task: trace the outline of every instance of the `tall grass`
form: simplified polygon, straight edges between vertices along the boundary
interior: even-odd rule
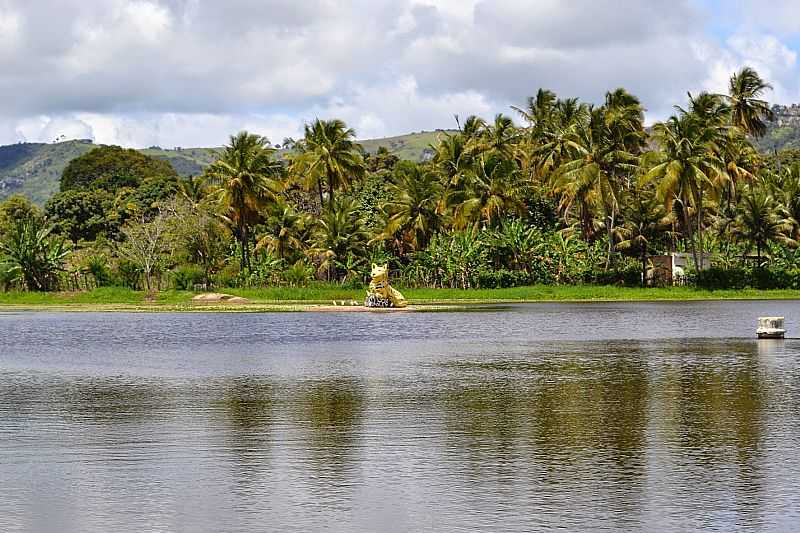
[[[646,289],[627,287],[584,285],[572,286],[553,286],[540,285],[535,286],[500,289],[400,289],[412,304],[503,302],[578,301],[646,301],[724,299],[800,299],[800,290],[706,290],[689,287],[655,288]],[[19,306],[73,306],[112,305],[148,307],[156,308],[160,306],[189,306],[195,293],[187,291],[163,291],[150,298],[144,292],[115,287],[105,287],[84,292],[64,293],[0,292],[0,305]],[[325,304],[337,300],[362,302],[366,292],[362,289],[349,289],[334,285],[315,285],[303,288],[275,287],[255,289],[225,289],[224,292],[244,297],[256,304],[290,303]]]

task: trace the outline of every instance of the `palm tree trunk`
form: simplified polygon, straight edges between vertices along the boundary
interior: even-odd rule
[[[611,215],[607,217],[606,224],[608,239],[607,257],[606,266],[606,271],[610,267],[614,250],[613,235],[615,219],[614,209],[611,210]]]
[[[696,247],[695,236],[691,222],[689,219],[688,211],[688,207],[684,206],[684,215],[685,227],[687,228],[691,254],[694,261],[697,266],[697,252]]]
[[[641,256],[642,273],[641,276],[641,284],[643,288],[646,287],[646,281],[647,261],[647,257],[646,250],[643,250]]]
[[[581,226],[582,239],[588,242],[593,240],[593,234],[591,220],[591,216],[589,212],[588,208],[582,201],[579,207]],[[565,215],[565,225],[567,225],[568,220],[566,212]]]
[[[695,265],[698,271],[703,270],[704,245],[703,241],[702,224],[703,207],[702,206],[703,197],[702,184],[698,188],[698,197],[699,197],[697,209],[697,233],[699,244],[699,263],[697,256],[695,259]]]
[[[249,270],[249,266],[247,250],[247,235],[246,226],[242,223],[239,230],[239,235],[241,251],[241,259],[240,270],[243,272]]]

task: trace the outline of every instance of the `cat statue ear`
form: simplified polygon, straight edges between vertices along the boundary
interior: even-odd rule
[[[377,268],[377,264],[373,263],[372,262],[371,267],[373,270]]]

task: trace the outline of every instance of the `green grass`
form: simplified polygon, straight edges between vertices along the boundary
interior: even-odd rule
[[[800,298],[800,290],[770,290],[766,291],[753,289],[710,291],[691,287],[647,288],[585,285],[571,286],[556,286],[539,285],[502,289],[411,289],[399,288],[411,303],[438,304],[465,302],[483,302],[590,301],[632,301],[677,300],[743,299],[789,299]],[[332,300],[362,300],[366,292],[362,289],[353,290],[327,286],[317,286],[305,288],[289,288],[279,287],[260,289],[232,289],[225,291],[259,303],[286,302],[328,303]]]
[[[723,290],[713,291],[682,287],[649,289],[587,285],[583,286],[535,286],[504,289],[401,289],[411,303],[420,305],[520,302],[577,301],[651,301],[737,299],[800,299],[800,290]],[[110,287],[75,293],[36,293],[14,292],[0,293],[0,305],[8,308],[102,310],[176,310],[198,308],[190,302],[193,292],[169,290],[158,293],[155,298],[147,298],[144,292],[121,288]],[[271,305],[280,308],[301,309],[308,304],[330,304],[333,300],[362,301],[365,295],[364,289],[347,289],[326,284],[303,288],[275,287],[259,289],[224,289],[223,292],[247,298],[256,310],[269,310]],[[228,309],[248,310],[248,306],[222,306]],[[212,305],[211,309],[221,309]]]
[[[384,146],[392,153],[402,160],[421,161],[425,152],[431,144],[436,144],[442,131],[423,131],[404,135],[377,139],[361,140],[359,142],[368,152],[375,153],[380,146]]]
[[[687,287],[647,288],[585,285],[569,286],[551,286],[539,285],[504,289],[477,289],[471,290],[449,289],[415,289],[407,291],[407,297],[414,300],[437,301],[477,300],[494,302],[501,301],[624,301],[687,300],[739,299],[787,299],[800,298],[800,290],[773,290],[765,291],[753,289],[737,290],[720,290],[714,291]]]
[[[308,287],[273,287],[254,289],[225,289],[220,291],[227,293],[241,296],[258,303],[282,302],[329,303],[333,300],[355,300],[360,301],[364,299],[365,289],[350,289],[332,285],[313,285]]]
[[[184,291],[166,291],[158,293],[155,299],[148,299],[145,292],[119,287],[104,287],[89,291],[75,292],[44,293],[38,292],[0,292],[0,305],[8,305],[21,306],[34,305],[57,306],[79,304],[140,305],[174,305],[188,302],[195,293]]]

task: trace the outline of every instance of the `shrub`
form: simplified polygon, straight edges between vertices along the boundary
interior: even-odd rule
[[[118,262],[117,269],[117,279],[115,284],[135,290],[139,288],[141,269],[135,262],[123,258]]]
[[[508,288],[528,285],[533,283],[531,276],[528,272],[503,269],[491,270],[481,271],[478,275],[477,283],[479,288]]]
[[[726,289],[737,289],[752,288],[765,290],[774,289],[800,289],[800,269],[793,268],[770,267],[766,268],[742,266],[738,267],[712,267],[699,272],[693,272],[688,279],[698,287],[711,290]]]
[[[606,285],[637,286],[641,286],[641,277],[642,273],[641,266],[638,262],[630,258],[627,258],[619,263],[613,270],[598,270],[592,274],[590,281],[595,284]]]
[[[214,286],[221,287],[238,287],[240,280],[240,269],[238,263],[232,262],[225,266],[213,276],[212,281]]]
[[[314,268],[305,261],[301,259],[296,262],[282,272],[282,278],[289,286],[294,287],[306,286],[314,277]]]
[[[204,271],[201,267],[194,265],[182,265],[173,270],[173,283],[176,289],[183,290],[191,290],[198,285],[203,285],[205,277]]]
[[[17,277],[11,265],[7,263],[0,261],[0,287],[4,291],[8,291],[14,288],[20,288]]]
[[[254,256],[249,272],[244,273],[240,273],[239,278],[238,285],[242,287],[263,287],[277,284],[280,278],[280,273],[284,269],[285,263],[282,259],[277,258],[267,253]]]
[[[102,254],[97,255],[91,255],[84,260],[83,270],[94,277],[95,282],[98,287],[109,286],[113,285],[113,278],[109,266],[107,257]]]
[[[51,235],[53,227],[46,227],[41,219],[33,218],[18,220],[8,232],[6,236],[0,243],[0,251],[5,255],[8,266],[8,271],[13,273],[16,280],[23,284],[26,289],[46,291],[57,289],[59,284],[59,274],[63,272],[66,259],[70,251],[65,245],[64,238],[57,238]]]

